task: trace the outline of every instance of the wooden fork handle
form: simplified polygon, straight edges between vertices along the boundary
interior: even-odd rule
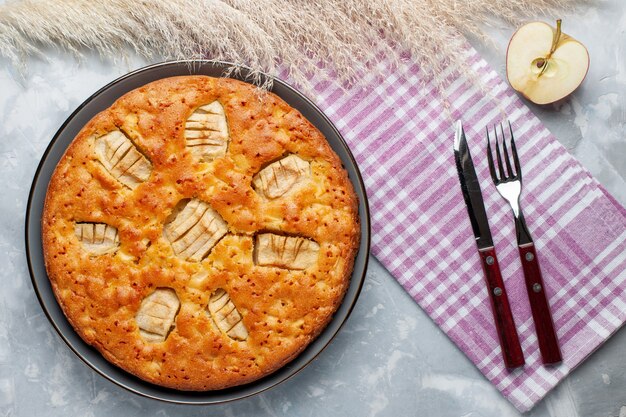
[[[516,368],[522,366],[525,362],[507,295],[496,255],[494,247],[479,250],[480,255],[489,293],[494,318],[505,365],[508,368]]]
[[[545,288],[536,252],[534,243],[531,243],[519,246],[519,252],[523,268],[527,290],[541,354],[543,363],[547,365],[556,364],[562,361],[562,358],[557,337],[554,328],[553,321],[545,291]]]

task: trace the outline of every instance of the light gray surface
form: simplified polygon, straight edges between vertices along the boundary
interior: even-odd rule
[[[359,302],[348,322],[330,347],[308,368],[288,382],[258,396],[227,405],[208,407],[176,406],[145,399],[126,392],[95,374],[75,357],[51,328],[35,297],[28,274],[24,252],[23,227],[27,197],[35,168],[52,135],[73,109],[98,88],[122,74],[144,65],[139,59],[110,63],[91,57],[80,63],[67,56],[54,54],[48,62],[32,61],[30,75],[23,81],[0,59],[0,188],[3,194],[0,203],[0,336],[0,416],[76,415],[81,416],[139,415],[310,416],[342,415],[357,416],[436,416],[494,417],[519,416],[518,412],[496,391],[373,258]],[[596,9],[569,17],[564,23],[564,31],[585,42],[591,54],[591,69],[581,90],[563,104],[543,109],[530,107],[582,163],[622,204],[626,204],[626,33],[626,12],[621,0],[610,0]],[[626,331],[620,331],[531,411],[530,416],[626,416]],[[504,76],[504,51],[512,30],[495,28],[497,45],[487,48],[474,41],[488,61]]]

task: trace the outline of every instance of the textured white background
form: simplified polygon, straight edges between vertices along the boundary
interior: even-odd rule
[[[310,366],[287,383],[255,397],[223,406],[199,407],[169,405],[135,396],[99,377],[72,354],[49,325],[34,295],[25,263],[23,229],[26,201],[35,168],[52,135],[74,108],[104,84],[129,71],[145,65],[140,59],[106,63],[93,56],[77,63],[73,58],[51,52],[49,62],[31,61],[30,74],[22,80],[0,59],[0,231],[0,416],[72,415],[83,416],[137,415],[312,416],[340,415],[359,416],[516,416],[520,415],[477,371],[373,258],[361,297],[346,326],[327,350]],[[626,7],[621,0],[609,0],[590,10],[565,17],[564,31],[587,44],[591,57],[591,68],[583,87],[561,105],[544,108],[530,107],[559,139],[622,204],[626,204]],[[529,414],[533,416],[626,416],[626,331],[620,331]],[[504,77],[504,55],[511,28],[490,28],[496,39],[496,45],[472,42],[494,68]]]

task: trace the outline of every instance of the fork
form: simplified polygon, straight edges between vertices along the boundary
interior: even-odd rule
[[[514,214],[518,248],[523,268],[527,290],[543,363],[549,365],[561,362],[562,358],[547,298],[534,243],[529,232],[521,210],[519,201],[522,189],[522,172],[511,126],[509,121],[510,143],[513,162],[515,170],[513,170],[506,143],[503,125],[500,124],[504,162],[501,154],[497,129],[494,124],[495,145],[497,164],[497,173],[492,154],[489,130],[487,126],[487,154],[490,173],[497,190],[504,199],[508,201]]]

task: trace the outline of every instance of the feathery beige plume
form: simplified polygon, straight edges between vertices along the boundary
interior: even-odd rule
[[[410,60],[418,62],[426,75],[436,75],[450,63],[461,64],[458,52],[465,41],[460,33],[483,36],[480,26],[496,17],[515,25],[524,17],[558,10],[562,11],[583,0],[263,0],[24,0],[7,2],[0,6],[0,54],[8,59],[24,74],[26,57],[34,55],[44,56],[48,48],[57,47],[78,55],[89,49],[97,50],[104,57],[118,58],[129,48],[151,60],[168,60],[206,58],[233,62],[254,68],[253,81],[260,82],[259,71],[275,75],[280,67],[288,70],[292,79],[305,88],[312,73],[335,77],[346,83],[355,83],[368,71],[382,71],[375,63],[382,57],[397,65],[401,61],[399,51],[410,52]]]

